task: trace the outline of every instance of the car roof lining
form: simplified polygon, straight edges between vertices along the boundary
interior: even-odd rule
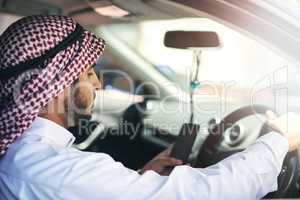
[[[84,0],[86,1],[78,0],[6,0],[0,0],[0,12],[10,13],[23,16],[37,14],[63,14],[68,15],[72,17],[80,23],[91,26],[96,26],[108,23],[128,21],[132,22],[137,21],[155,19],[169,19],[181,17],[195,17],[196,15],[189,13],[184,10],[167,3],[166,4],[167,0],[112,0]],[[96,13],[93,8],[93,5],[101,4],[103,2],[113,2],[113,4],[127,11],[129,11],[130,15],[120,18],[113,18],[101,15]]]

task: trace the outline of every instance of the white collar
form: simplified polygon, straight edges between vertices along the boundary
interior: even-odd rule
[[[26,131],[25,136],[26,138],[26,135],[38,135],[43,138],[45,138],[51,142],[53,144],[63,147],[69,147],[74,143],[75,139],[75,137],[68,130],[54,122],[44,118],[38,117],[37,117],[31,125]]]

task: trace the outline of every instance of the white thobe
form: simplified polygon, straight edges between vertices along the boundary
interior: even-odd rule
[[[119,199],[142,200],[150,199],[161,200],[166,199],[181,200],[206,200],[213,199],[218,200],[239,199],[248,200],[259,199],[269,192],[277,190],[277,177],[280,172],[283,160],[288,150],[288,141],[278,133],[270,133],[258,139],[254,144],[244,151],[236,154],[210,167],[201,169],[184,166],[175,167],[170,176],[162,176],[153,171],[148,171],[142,175],[133,170],[126,168],[120,163],[115,161],[108,155],[103,153],[83,152],[72,147],[74,140],[73,135],[62,127],[51,121],[41,118],[37,118],[23,136],[14,143],[0,161],[0,200],[7,200],[21,199],[26,200],[46,200],[50,199],[57,200],[95,200],[101,199],[114,200]]]

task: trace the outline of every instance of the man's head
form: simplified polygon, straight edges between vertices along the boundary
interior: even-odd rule
[[[95,75],[91,76],[90,66],[94,65],[101,55],[104,49],[105,43],[102,39],[97,37],[92,33],[85,30],[70,18],[65,16],[30,16],[21,19],[9,26],[0,37],[0,155],[5,153],[8,147],[27,130],[38,115],[43,115],[67,127],[69,125],[64,121],[73,113],[73,118],[79,114],[86,114],[90,116],[93,97],[93,91],[100,87]],[[63,104],[66,110],[58,115],[56,111],[50,116],[48,111],[50,106],[63,108]]]

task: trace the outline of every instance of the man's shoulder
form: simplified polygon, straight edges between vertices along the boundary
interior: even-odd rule
[[[71,147],[61,147],[57,146],[41,141],[35,141],[31,139],[30,141],[23,140],[17,142],[11,146],[7,152],[0,161],[0,172],[19,179],[23,180],[32,181],[37,183],[46,181],[49,184],[58,186],[63,180],[65,176],[72,172],[73,168],[76,166],[80,166],[84,160],[88,159],[95,160],[113,160],[109,155],[103,153],[83,152]]]
[[[34,183],[42,183],[46,180],[47,184],[59,186],[61,180],[69,171],[76,160],[72,161],[71,156],[75,157],[74,152],[69,154],[68,149],[54,147],[50,144],[39,142],[23,142],[18,141],[9,148],[7,152],[0,161],[0,171],[1,173],[16,179]]]

